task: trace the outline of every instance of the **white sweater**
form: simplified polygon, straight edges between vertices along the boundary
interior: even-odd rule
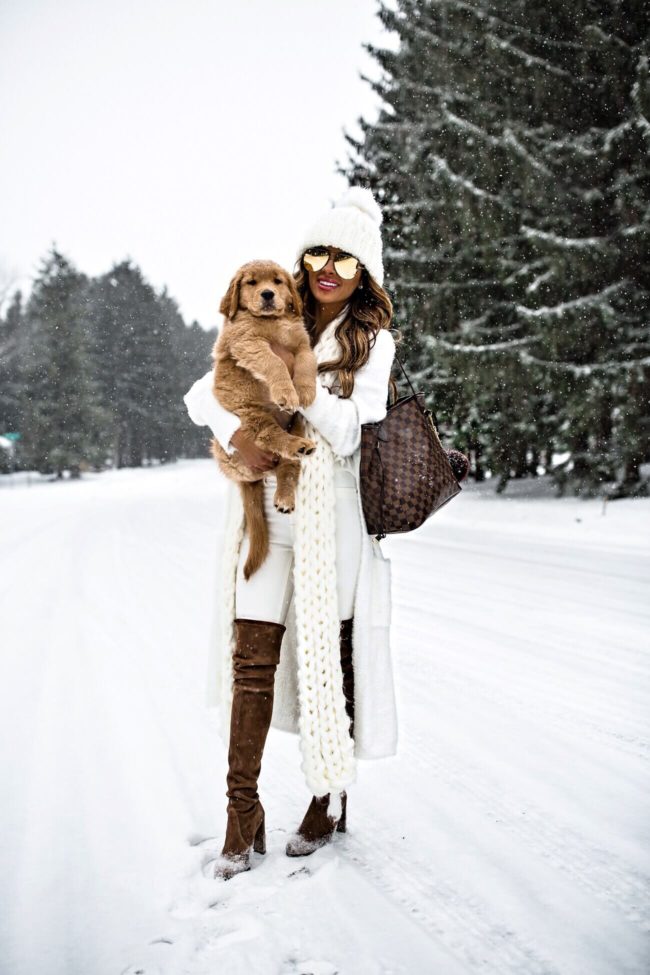
[[[378,333],[367,363],[354,373],[354,391],[348,399],[342,399],[325,385],[319,374],[316,399],[310,406],[298,408],[329,442],[334,453],[343,458],[351,457],[360,446],[362,424],[382,420],[386,414],[386,404],[389,379],[395,352],[395,340],[388,330],[382,329]],[[240,426],[239,417],[222,406],[213,393],[213,372],[209,371],[194,383],[183,398],[190,417],[197,425],[207,425],[224,449],[231,453],[236,449],[230,443],[231,436]],[[345,312],[330,324],[328,331],[339,322]]]

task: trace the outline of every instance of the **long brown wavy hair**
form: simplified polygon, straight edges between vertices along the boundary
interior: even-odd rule
[[[341,347],[341,356],[337,359],[318,364],[318,373],[336,369],[341,390],[339,395],[343,398],[349,398],[354,388],[354,372],[366,364],[376,339],[377,332],[382,329],[391,329],[393,314],[392,302],[386,291],[371,277],[366,268],[362,268],[362,277],[359,285],[351,297],[348,315],[336,328],[335,335]],[[298,291],[302,300],[304,321],[313,347],[316,301],[309,287],[308,275],[301,257],[298,268],[294,274]],[[397,387],[394,379],[390,376],[391,403],[397,398]],[[400,333],[394,332],[396,343],[401,339]]]

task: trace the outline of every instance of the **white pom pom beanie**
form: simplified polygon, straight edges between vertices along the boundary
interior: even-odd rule
[[[309,247],[319,245],[338,247],[356,257],[366,268],[369,273],[379,285],[383,284],[384,272],[382,256],[382,241],[380,227],[382,220],[381,210],[371,191],[361,187],[350,187],[334,205],[313,223],[304,237],[297,253],[298,262]]]

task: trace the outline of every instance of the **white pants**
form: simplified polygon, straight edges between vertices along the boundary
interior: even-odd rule
[[[287,514],[276,511],[273,502],[276,485],[276,475],[269,473],[264,478],[264,502],[269,531],[269,554],[260,568],[246,581],[243,574],[243,567],[248,555],[249,541],[248,532],[244,532],[237,570],[235,616],[241,619],[263,620],[286,625],[286,618],[293,591],[293,574],[294,512]],[[357,484],[353,474],[348,470],[337,465],[333,474],[336,500],[336,566],[339,621],[353,617],[355,596],[361,549],[361,528],[358,507]]]

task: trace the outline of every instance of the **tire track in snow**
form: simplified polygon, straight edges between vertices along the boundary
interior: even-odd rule
[[[509,687],[499,683],[498,692],[499,705],[507,704],[510,709],[519,713],[525,712],[527,717],[533,714],[545,725],[551,717],[554,727],[562,727],[572,733],[588,733],[592,741],[598,739],[608,747],[646,763],[650,762],[650,742],[647,737],[648,723],[631,717],[630,709],[613,703],[611,697],[604,696],[591,704],[591,711],[595,703],[598,709],[599,721],[582,711],[568,697],[563,703],[557,703],[548,695],[541,703],[535,700],[535,695],[527,692],[536,690],[538,679],[535,675],[529,678],[519,672],[515,678],[509,673]],[[437,681],[465,690],[469,682],[483,699],[493,705],[495,700],[495,684],[474,672],[470,676],[466,670],[456,672],[444,657],[439,662],[440,669],[444,668],[444,674],[436,674]],[[414,634],[412,645],[416,645],[420,631],[402,623],[401,629],[405,632]],[[478,628],[459,617],[450,622],[469,630]],[[447,617],[444,622],[449,626]]]
[[[434,775],[448,787],[506,830],[536,856],[573,880],[584,890],[615,909],[616,913],[645,933],[650,931],[650,877],[611,852],[593,845],[571,827],[553,824],[549,814],[524,795],[512,793],[513,775],[507,776],[508,794],[486,777],[479,766],[469,762],[467,752],[453,752],[453,745],[445,739],[444,749],[433,749],[429,739],[409,725],[408,736],[408,762]],[[536,674],[529,679],[518,673],[516,683],[500,681],[497,686],[475,671],[454,669],[455,661],[440,658],[436,673],[436,684],[447,701],[470,693],[474,704],[488,716],[496,710],[508,709],[513,727],[520,728],[531,718],[545,730],[550,725],[568,743],[577,740],[590,755],[598,755],[601,742],[614,751],[644,763],[649,758],[647,742],[638,736],[636,726],[615,730],[604,723],[620,720],[620,708],[605,709],[601,724],[572,707],[569,699],[565,705],[554,704],[549,694],[539,699]],[[416,651],[411,672],[404,666],[402,676],[403,695],[416,701],[423,695]],[[407,636],[404,644],[415,648],[421,629],[402,624],[401,628]],[[607,699],[601,698],[594,703],[600,707]]]
[[[464,896],[449,884],[425,878],[421,861],[393,856],[385,843],[381,849],[381,866],[378,865],[377,849],[371,842],[347,833],[345,845],[341,844],[342,856],[354,863],[385,893],[398,903],[446,948],[456,958],[468,967],[469,972],[479,971],[496,975],[562,975],[561,971],[527,944],[510,928],[491,917],[485,904],[475,898]],[[422,907],[423,903],[430,907],[426,912]]]
[[[572,828],[553,824],[548,815],[528,799],[510,795],[510,801],[483,774],[479,766],[470,766],[464,758],[452,757],[447,747],[448,762],[432,751],[429,740],[415,733],[409,732],[409,762],[432,774],[465,800],[485,818],[498,822],[499,826],[515,837],[531,852],[578,883],[584,889],[606,903],[645,932],[650,931],[650,878],[606,850],[591,845]]]

